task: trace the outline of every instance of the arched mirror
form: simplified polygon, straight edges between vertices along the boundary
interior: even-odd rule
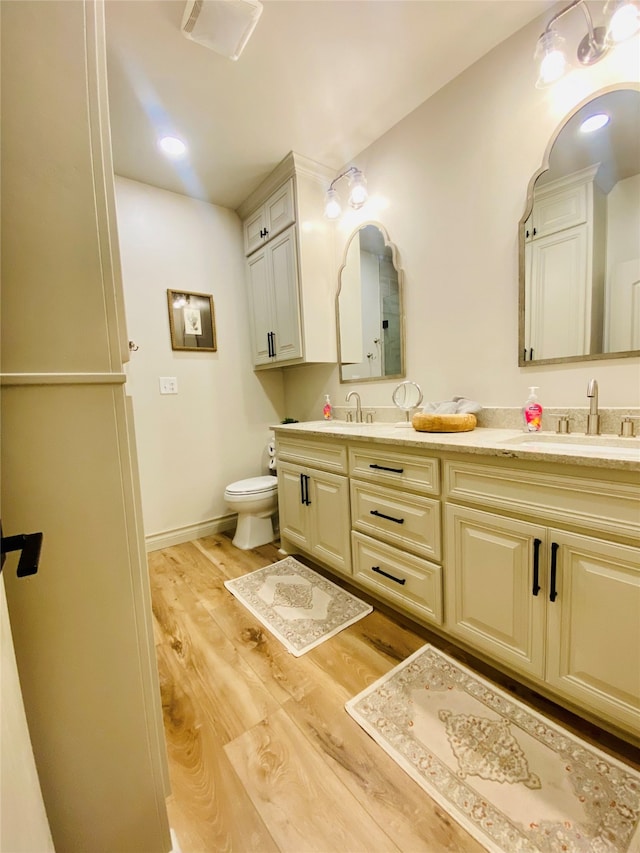
[[[390,241],[386,230],[378,223],[365,223],[348,240],[343,266],[340,271],[336,310],[337,319],[338,356],[341,383],[360,382],[404,377],[404,323],[402,271],[399,267],[396,248]]]
[[[640,355],[640,91],[633,87],[603,92],[577,108],[566,119],[550,144],[546,161],[531,182],[525,215],[520,224],[520,286],[519,365],[525,365]],[[604,125],[587,133],[583,122],[596,116],[603,116],[591,123]]]

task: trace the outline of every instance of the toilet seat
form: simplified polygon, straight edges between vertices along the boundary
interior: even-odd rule
[[[277,479],[270,475],[266,475],[240,480],[228,485],[225,491],[228,495],[235,496],[251,495],[255,496],[270,494],[277,491]]]

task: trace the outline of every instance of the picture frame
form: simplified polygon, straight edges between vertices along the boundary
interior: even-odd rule
[[[208,294],[179,290],[167,289],[167,295],[171,341],[172,349],[176,351],[209,352],[217,352],[217,344],[213,296]]]

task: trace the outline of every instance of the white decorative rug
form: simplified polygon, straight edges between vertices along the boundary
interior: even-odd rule
[[[640,774],[563,729],[430,645],[426,645],[346,704],[347,712],[429,795],[488,850],[503,853],[625,853],[640,850]]]
[[[227,588],[294,656],[300,656],[371,612],[372,607],[305,566],[291,556],[280,561],[236,579],[224,582]]]

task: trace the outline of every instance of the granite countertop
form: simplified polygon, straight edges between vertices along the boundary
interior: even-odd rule
[[[544,461],[609,469],[640,471],[640,437],[621,438],[615,435],[589,436],[577,433],[563,435],[551,432],[526,433],[522,430],[478,427],[469,432],[449,433],[436,433],[418,432],[410,426],[381,423],[367,423],[359,424],[335,420],[276,425],[272,427],[278,437],[301,435],[312,437],[346,439],[453,453],[457,452],[502,458]]]

